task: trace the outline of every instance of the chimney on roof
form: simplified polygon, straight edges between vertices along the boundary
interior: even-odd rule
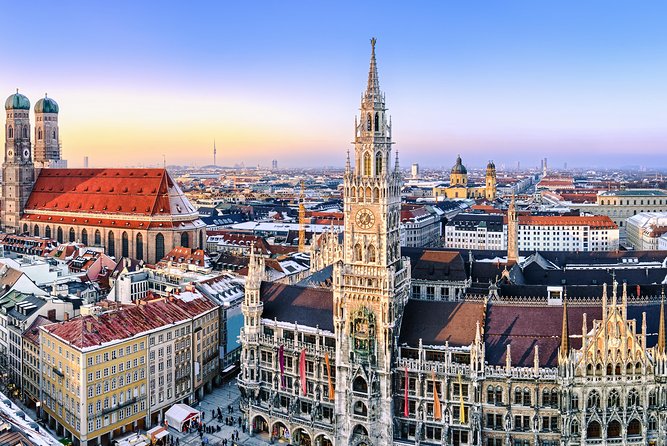
[[[64,313],[64,317],[63,319],[64,321],[68,321],[69,319],[69,313],[67,312]]]

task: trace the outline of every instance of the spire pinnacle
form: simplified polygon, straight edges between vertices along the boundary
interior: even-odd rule
[[[666,349],[666,337],[665,328],[664,305],[664,299],[665,301],[664,288],[661,295],[660,317],[659,322],[659,329],[657,346],[658,352],[664,354]]]
[[[375,47],[377,40],[374,36],[371,40],[371,47],[372,47],[368,80],[368,84],[366,94],[366,96],[380,96],[379,82],[376,59],[375,52]]]
[[[560,354],[562,358],[566,358],[569,352],[569,333],[568,326],[567,303],[567,298],[566,295],[563,304],[563,311],[562,330],[561,337]]]

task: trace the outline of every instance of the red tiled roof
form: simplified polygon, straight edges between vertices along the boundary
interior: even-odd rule
[[[589,226],[595,229],[616,229],[617,225],[607,216],[542,216],[518,215],[520,225],[541,226]]]
[[[179,246],[173,249],[162,258],[158,264],[160,267],[170,261],[176,264],[191,264],[203,267],[205,266],[205,254],[204,250],[184,247]]]
[[[124,308],[97,316],[80,316],[71,320],[46,326],[42,329],[80,349],[96,346],[117,340],[126,339],[144,332],[191,318],[204,313],[217,306],[205,299],[197,299],[187,302],[174,298]]]
[[[109,215],[179,216],[192,214],[197,215],[196,211],[170,176],[165,169],[42,169],[25,206],[26,213],[33,211],[48,211],[57,214],[63,212],[72,212],[92,214]]]

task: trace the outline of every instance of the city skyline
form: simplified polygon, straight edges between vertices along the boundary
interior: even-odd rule
[[[663,86],[667,71],[667,43],[660,20],[667,8],[658,2],[637,4],[569,3],[555,7],[518,2],[501,5],[486,1],[480,5],[424,4],[422,8],[376,7],[371,3],[330,6],[267,4],[255,9],[243,5],[198,3],[194,8],[176,4],[159,9],[146,5],[116,4],[89,9],[74,2],[64,6],[37,2],[28,7],[10,3],[4,8],[10,16],[33,17],[38,9],[51,26],[35,27],[13,42],[11,70],[0,71],[0,86],[8,97],[17,87],[34,103],[47,92],[59,103],[63,157],[76,167],[89,155],[91,166],[162,165],[164,155],[168,164],[213,164],[213,139],[217,144],[219,165],[267,165],[276,158],[282,167],[342,166],[355,110],[350,108],[365,86],[359,82],[366,59],[368,38],[377,36],[382,88],[393,91],[387,106],[399,123],[393,132],[403,167],[415,162],[425,167],[450,166],[459,152],[469,166],[482,166],[489,158],[511,167],[536,165],[546,156],[552,165],[612,167],[630,165],[665,167],[651,159],[666,146],[667,89]],[[371,13],[379,25],[367,25]],[[49,51],[39,50],[47,40]]]

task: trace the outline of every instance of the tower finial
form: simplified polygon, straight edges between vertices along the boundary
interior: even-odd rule
[[[665,327],[664,306],[665,295],[664,294],[664,290],[663,288],[661,295],[660,315],[659,322],[659,327],[658,340],[657,344],[658,352],[664,354],[665,352],[667,342],[666,337]]]
[[[569,329],[568,325],[567,304],[567,295],[565,295],[563,303],[563,312],[562,331],[561,335],[560,356],[563,361],[567,358],[569,351]]]
[[[370,63],[368,79],[368,84],[366,93],[366,97],[373,96],[380,96],[379,82],[376,59],[375,52],[375,47],[377,40],[374,36],[371,40],[372,49]]]

